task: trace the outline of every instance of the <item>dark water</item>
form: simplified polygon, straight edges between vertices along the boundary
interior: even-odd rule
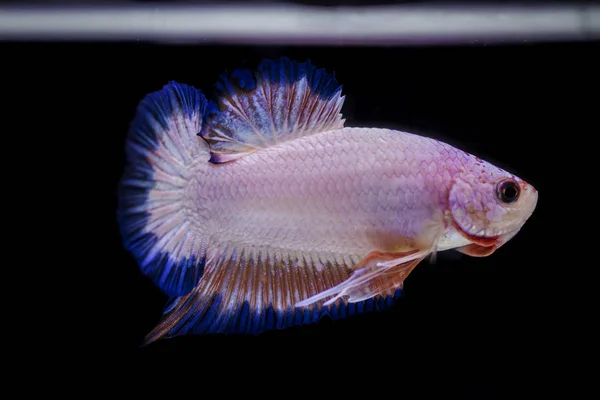
[[[432,383],[445,374],[455,377],[445,393],[470,398],[491,398],[516,379],[529,383],[528,370],[550,366],[555,360],[556,329],[573,321],[565,312],[564,295],[570,248],[582,238],[564,223],[572,219],[564,210],[588,206],[573,199],[586,197],[579,182],[589,160],[580,156],[588,139],[598,134],[598,126],[591,118],[598,113],[597,68],[598,44],[562,44],[428,48],[276,47],[156,46],[141,44],[1,44],[0,49],[9,70],[4,79],[19,91],[10,100],[19,116],[17,131],[27,144],[23,160],[44,160],[44,167],[29,175],[27,190],[34,190],[32,210],[51,217],[37,240],[50,248],[38,256],[32,250],[37,265],[62,285],[52,285],[52,292],[64,300],[51,317],[54,332],[85,354],[104,352],[172,355],[198,361],[196,368],[254,369],[257,361],[276,369],[303,368],[305,375],[292,374],[291,381],[313,376],[316,383],[331,370],[347,372],[345,386],[354,379],[373,380],[373,385],[401,389],[402,375],[382,381],[381,371],[413,366],[432,376]],[[159,320],[166,298],[141,273],[121,244],[115,217],[117,183],[122,170],[124,138],[139,99],[172,80],[190,84],[209,93],[222,70],[254,65],[260,58],[284,56],[300,61],[308,59],[334,73],[344,86],[346,126],[388,127],[436,137],[492,161],[531,182],[539,191],[538,208],[520,233],[494,255],[481,259],[440,254],[436,264],[421,263],[405,282],[405,294],[390,311],[268,333],[255,337],[184,337],[161,341],[139,350],[140,341]]]

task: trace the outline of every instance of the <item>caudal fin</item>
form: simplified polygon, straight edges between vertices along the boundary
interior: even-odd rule
[[[126,142],[126,165],[119,189],[118,217],[124,244],[133,255],[144,273],[165,292],[172,295],[184,295],[195,287],[203,274],[205,246],[204,238],[197,228],[193,228],[188,216],[194,201],[185,201],[190,195],[190,186],[194,163],[207,161],[209,157],[207,145],[197,135],[202,127],[202,122],[207,106],[207,100],[199,90],[187,85],[171,82],[158,91],[148,95],[140,102]]]

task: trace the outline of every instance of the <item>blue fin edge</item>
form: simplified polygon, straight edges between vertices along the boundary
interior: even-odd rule
[[[174,257],[167,251],[155,249],[159,244],[159,237],[151,231],[147,231],[146,227],[158,218],[168,219],[174,217],[170,214],[153,218],[149,210],[160,204],[153,204],[148,200],[152,190],[158,189],[184,192],[177,184],[157,183],[154,177],[156,166],[153,164],[160,163],[163,172],[172,173],[178,176],[180,166],[172,164],[167,160],[176,159],[184,164],[193,158],[192,154],[179,151],[161,145],[161,138],[168,138],[173,141],[178,140],[183,146],[197,139],[197,132],[190,132],[186,130],[173,130],[173,125],[176,119],[199,119],[200,127],[209,102],[200,91],[191,86],[171,81],[160,90],[147,95],[140,101],[126,140],[126,166],[118,190],[117,218],[120,232],[124,246],[134,257],[143,273],[148,277],[163,291],[172,295],[183,295],[189,293],[197,284],[204,272],[204,258],[202,254],[178,255]],[[157,254],[151,259],[146,258],[153,250]]]
[[[376,311],[384,311],[394,305],[396,299],[402,296],[403,290],[399,288],[386,296],[382,295],[356,303],[346,303],[341,301],[328,307],[323,308],[319,307],[296,309],[289,308],[281,313],[272,306],[268,306],[260,312],[250,309],[249,302],[245,302],[235,311],[231,311],[220,314],[221,302],[221,296],[217,295],[206,298],[199,298],[195,296],[188,296],[179,307],[180,311],[175,311],[181,298],[173,298],[165,309],[163,321],[145,338],[145,345],[162,338],[171,338],[189,334],[198,335],[222,333],[227,334],[245,334],[258,335],[264,332],[317,323],[324,317],[328,317],[335,321],[356,315]],[[166,331],[164,327],[174,318],[179,318],[179,321]],[[184,315],[176,315],[182,312]]]

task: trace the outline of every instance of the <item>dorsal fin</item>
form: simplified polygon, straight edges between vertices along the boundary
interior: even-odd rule
[[[200,135],[210,144],[212,163],[223,163],[237,159],[248,153],[307,135],[330,130],[343,128],[344,121],[341,112],[344,98],[341,94],[342,88],[337,82],[333,74],[329,74],[323,69],[317,69],[311,62],[297,63],[285,58],[277,60],[263,60],[254,71],[240,69],[222,75],[216,86],[218,98],[210,110]]]

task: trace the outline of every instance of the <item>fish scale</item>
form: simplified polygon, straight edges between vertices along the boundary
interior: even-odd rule
[[[380,152],[380,148],[371,150],[368,146],[377,146],[378,141],[372,138],[388,139],[392,135],[403,135],[389,130],[346,128],[339,131],[330,131],[273,147],[266,151],[253,153],[233,164],[225,164],[213,170],[211,178],[219,182],[219,190],[210,191],[199,197],[206,208],[202,219],[212,219],[219,228],[219,240],[231,243],[243,243],[249,246],[260,246],[269,241],[279,248],[304,251],[309,248],[316,252],[347,253],[364,253],[371,250],[372,244],[367,238],[355,235],[348,227],[359,225],[366,230],[384,229],[386,223],[400,226],[396,233],[402,236],[415,236],[418,227],[412,221],[432,219],[435,206],[441,207],[437,193],[447,192],[449,186],[439,186],[430,191],[425,183],[425,177],[420,173],[418,148],[414,160],[402,169],[394,168],[393,163],[380,165],[377,157],[363,157],[350,159],[347,147],[349,141],[357,143],[364,152]],[[406,143],[396,140],[385,148],[385,158],[401,164],[403,157],[402,149],[409,149],[417,143],[407,139]],[[337,167],[323,163],[323,159],[337,158],[338,154],[347,156],[346,165],[342,161]],[[268,164],[278,173],[264,173]],[[294,238],[291,242],[281,239],[280,234]],[[280,188],[275,196],[269,195],[274,187]],[[290,154],[305,154],[305,157],[290,157]],[[305,244],[302,248],[295,247],[300,240]],[[325,182],[326,191],[322,191],[321,181]],[[202,193],[204,189],[200,184],[196,189]],[[235,174],[238,169],[244,170],[244,174]],[[419,198],[420,202],[416,206],[413,198]],[[356,165],[355,169],[345,167],[351,164]],[[232,198],[228,193],[240,193]],[[329,219],[323,222],[324,215]]]
[[[127,162],[119,192],[119,220],[124,243],[141,267],[142,272],[171,297],[162,319],[145,342],[192,333],[255,333],[314,322],[327,315],[335,319],[375,309],[386,309],[400,295],[405,279],[422,260],[438,251],[453,249],[475,257],[489,256],[514,236],[532,213],[537,203],[537,190],[521,179],[455,147],[430,138],[388,129],[344,127],[341,111],[344,98],[334,76],[308,63],[295,63],[285,58],[275,61],[265,60],[254,70],[237,70],[222,75],[216,86],[216,101],[208,101],[198,89],[173,82],[141,101],[126,143]]]

